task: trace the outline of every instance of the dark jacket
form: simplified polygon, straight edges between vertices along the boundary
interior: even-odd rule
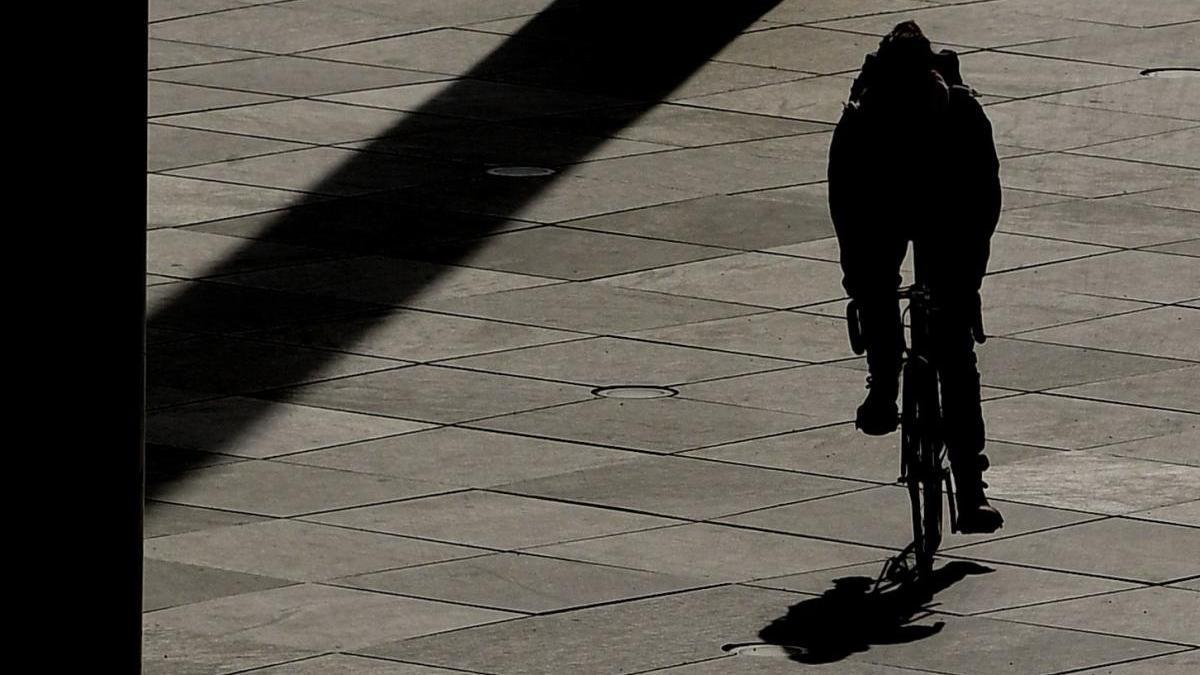
[[[919,86],[942,87],[944,104],[933,114],[897,112],[884,93],[890,85],[896,97],[895,82],[875,54],[869,54],[851,89],[851,96],[835,129],[830,149],[828,170],[830,210],[844,258],[855,255],[855,249],[897,239],[922,241],[941,278],[978,290],[987,265],[989,242],[998,222],[1001,202],[999,166],[990,123],[971,89],[962,83],[956,53],[945,50],[933,56],[933,69],[940,75]]]

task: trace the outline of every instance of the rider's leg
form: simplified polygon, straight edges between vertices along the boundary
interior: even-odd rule
[[[976,307],[970,298],[955,300],[948,297],[935,314],[932,328],[933,352],[941,386],[943,432],[955,480],[959,528],[966,533],[993,532],[1004,523],[1001,514],[987,501],[982,473],[988,466],[987,456],[983,454],[985,433],[980,400],[980,379],[971,331]]]
[[[900,281],[899,269],[908,244],[901,236],[877,232],[871,241],[859,241],[854,255],[848,256],[844,246],[842,260],[844,272],[843,285],[858,305],[866,351],[869,375],[867,379],[868,395],[856,412],[856,426],[867,434],[882,435],[894,431],[898,424],[897,400],[901,359],[904,342],[899,305],[896,294]]]

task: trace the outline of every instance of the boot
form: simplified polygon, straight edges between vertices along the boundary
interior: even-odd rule
[[[885,435],[897,430],[899,417],[896,401],[898,394],[898,376],[879,378],[868,374],[867,381],[868,396],[857,409],[855,427],[870,435]]]
[[[982,472],[988,468],[988,461],[986,455],[980,454],[973,456],[962,456],[951,462],[951,469],[954,476],[958,526],[960,532],[967,534],[984,533],[991,533],[1002,527],[1003,518],[999,511],[989,504],[984,491],[987,485],[982,478]]]

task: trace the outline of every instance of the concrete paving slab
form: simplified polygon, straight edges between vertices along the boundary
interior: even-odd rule
[[[239,397],[229,397],[213,401],[183,406],[151,414],[146,419],[146,437],[148,442],[170,445],[177,447],[254,458],[264,458],[386,436],[409,433],[432,427],[428,424],[293,405]]]
[[[1114,253],[1007,273],[1002,278],[1002,282],[1020,285],[1038,286],[1070,292],[1079,292],[1116,298],[1166,303],[1188,300],[1200,283],[1200,267],[1184,257],[1134,251],[1121,251]]]
[[[157,80],[210,86],[284,96],[306,97],[437,80],[442,77],[435,74],[357,64],[351,64],[308,58],[282,56],[247,59],[230,62],[176,68],[152,75]]]
[[[770,9],[764,16],[765,21],[787,24],[804,24],[857,16],[898,12],[926,7],[924,3],[911,0],[825,0],[810,2],[791,0],[784,0]]]
[[[960,67],[966,82],[983,94],[1019,98],[1038,96],[1071,90],[1130,81],[1138,78],[1138,70],[1063,60],[1032,57],[993,51],[964,53],[960,57]],[[988,108],[988,116],[992,117],[992,108]],[[1054,97],[1042,100],[1056,102]]]
[[[831,539],[868,546],[900,550],[912,541],[913,532],[907,488],[890,485],[755,511],[717,520],[723,522],[787,533]],[[943,549],[990,539],[1086,521],[1096,517],[1087,514],[1042,507],[996,501],[995,505],[1005,517],[1004,527],[995,534],[985,535],[950,534],[947,519]],[[846,515],[852,513],[869,513],[873,516],[867,521],[850,521]]]
[[[720,446],[689,452],[683,455],[756,466],[761,466],[887,484],[895,482],[899,474],[899,436],[867,436],[848,423],[832,426]],[[993,467],[1047,454],[1055,451],[1012,444],[994,442],[987,445],[987,453]]]
[[[676,398],[668,398],[628,401],[606,398],[476,422],[472,426],[487,429],[598,445],[615,448],[667,454],[798,430],[815,425],[811,417],[800,415]]]
[[[406,636],[414,636],[499,621],[518,616],[511,613],[311,584],[302,584],[282,588],[243,594],[145,614],[145,631],[179,630],[210,637],[234,636],[258,644],[324,651],[356,649]]]
[[[531,675],[555,675],[564,671],[585,675],[637,672],[720,656],[722,643],[755,640],[755,631],[787,606],[797,596],[783,592],[735,587],[722,587],[618,604],[470,629],[445,636],[396,642],[363,651],[367,654],[469,671],[488,672],[522,672]]]
[[[158,627],[143,620],[142,671],[145,675],[218,675],[316,656],[319,651],[290,648],[259,643],[236,636],[213,636],[186,630]]]
[[[1065,106],[1033,100],[1019,100],[988,105],[986,113],[992,124],[995,142],[1028,148],[1059,151],[1087,147],[1079,152],[1129,159],[1138,159],[1137,155],[1129,156],[1129,152],[1111,151],[1106,153],[1092,152],[1090,146],[1176,131],[1188,127],[1192,123],[1179,120],[1072,106]],[[1169,140],[1163,140],[1165,149],[1175,147]]]
[[[776,358],[815,362],[849,358],[854,354],[849,348],[844,320],[786,311],[774,311],[743,316],[630,333],[630,337],[641,339]]]
[[[156,538],[145,543],[145,554],[148,559],[201,566],[294,581],[320,581],[480,555],[486,550],[288,520],[270,521],[220,528]]]
[[[944,45],[953,45],[989,48],[1039,41],[1056,40],[1090,33],[1097,29],[1097,25],[1068,19],[1056,19],[1018,11],[997,12],[992,8],[965,4],[957,6],[944,6],[915,11],[904,12],[900,15],[884,15],[823,23],[825,27],[882,36],[886,34],[900,21],[914,19],[934,43],[935,50]]]
[[[236,332],[266,328],[349,314],[379,308],[361,302],[331,298],[315,298],[295,293],[280,292],[219,282],[188,282],[147,288],[146,296],[149,324],[155,327],[189,331],[196,333]],[[230,265],[236,268],[239,264],[236,260]]]
[[[246,8],[233,11],[195,16],[158,23],[150,27],[150,35],[158,39],[188,41],[215,46],[281,54],[317,49],[355,41],[375,39],[420,30],[421,26],[350,9],[305,6],[302,2]]]
[[[275,210],[299,201],[305,196],[297,192],[154,174],[147,175],[147,227],[151,229],[176,226]]]
[[[465,487],[486,487],[574,471],[634,459],[636,455],[614,450],[535,438],[444,426],[435,430],[356,443],[288,457],[287,462],[356,472],[392,476]]]
[[[840,119],[843,105],[848,97],[852,78],[838,75],[812,77],[808,76],[791,81],[684,99],[680,102],[702,107],[755,114],[776,118],[834,123]]]
[[[990,241],[990,255],[987,268],[990,275],[1019,268],[1098,255],[1113,250],[1106,247],[1017,235],[1001,232],[993,235]]]
[[[1120,4],[1092,2],[1088,0],[1068,0],[1050,5],[1034,0],[1005,0],[1001,4],[1005,8],[1037,14],[1134,27],[1151,27],[1175,23],[1200,20],[1200,10],[1186,0],[1169,0],[1144,7],[1132,7]]]
[[[478,243],[459,263],[473,267],[568,280],[582,280],[629,273],[659,267],[730,255],[728,250],[681,243],[651,240],[601,232],[547,226],[496,235]],[[450,247],[448,251],[429,254],[429,259],[458,258],[462,247]]]
[[[942,560],[935,561],[935,574],[953,583],[937,591],[928,605],[936,612],[963,615],[982,614],[998,610],[1140,588],[1134,584],[1092,577],[994,563],[982,564],[967,560]],[[752,585],[804,593],[819,594],[834,588],[836,579],[859,577],[875,582],[882,570],[883,561],[755,581]]]
[[[344,675],[452,675],[455,671],[418,665],[343,654],[330,654],[260,669],[253,671],[258,675],[321,675],[334,672]]]
[[[568,226],[742,250],[757,250],[832,236],[833,229],[828,220],[828,206],[823,196],[815,195],[803,202],[784,202],[758,198],[759,192],[744,196],[717,195],[669,204],[570,221]]]
[[[1193,431],[1199,423],[1194,415],[1101,402],[1033,394],[983,402],[988,437],[999,440],[1060,449],[1076,450]]]
[[[1152,509],[1138,512],[1134,515],[1139,518],[1192,526],[1200,528],[1200,500],[1196,500]]]
[[[1129,200],[1138,203],[1190,211],[1200,211],[1200,189],[1193,183],[1181,180],[1174,185],[1163,189],[1153,190],[1130,196]]]
[[[251,104],[277,101],[281,97],[216,88],[161,82],[149,81],[147,87],[147,114],[149,118],[154,118],[191,112],[208,111]]]
[[[395,310],[387,313],[372,313],[339,319],[309,322],[305,324],[255,333],[256,338],[279,343],[327,349],[416,362],[425,362],[583,338],[575,333],[412,310]]]
[[[1200,169],[1200,161],[1195,159],[1196,152],[1200,152],[1200,129],[1191,128],[1144,137],[1102,144],[1076,150],[1080,154],[1154,163],[1196,169]]]
[[[415,185],[425,182],[451,178],[461,174],[464,170],[450,165],[438,165],[382,154],[370,154],[330,147],[317,147],[174,170],[171,175],[200,178],[251,186],[290,190],[328,196],[346,196],[361,195]]]
[[[150,22],[165,21],[190,16],[217,12],[246,6],[255,2],[244,3],[237,0],[159,0],[149,5],[148,16]]]
[[[1025,608],[1002,611],[989,615],[996,618],[1040,625],[1046,625],[1100,633],[1179,643],[1194,647],[1200,632],[1200,612],[1195,611],[1197,599],[1190,591],[1151,587],[1071,600],[1066,600]]]
[[[259,460],[252,460],[197,469],[189,472],[184,479],[159,488],[158,499],[176,504],[214,508],[266,516],[285,517],[439,493],[447,490],[446,486],[397,478],[361,474]]]
[[[362,589],[448,601],[526,613],[543,613],[597,604],[631,600],[640,597],[663,594],[703,585],[700,581],[656,573],[529,555],[505,553],[378,573],[344,579],[341,583]]]
[[[289,142],[175,127],[162,124],[148,124],[147,129],[148,150],[147,167],[149,171],[160,171],[213,162],[218,162],[301,148],[300,144]],[[158,259],[152,256],[150,260]]]
[[[989,496],[1045,506],[1116,515],[1129,514],[1151,508],[1200,499],[1200,469],[1161,462],[1115,457],[1099,450],[1084,452],[1058,453],[994,468],[988,472]]]
[[[608,284],[588,283],[559,284],[478,295],[472,297],[415,303],[428,309],[503,321],[511,321],[557,329],[596,333],[621,332],[656,328],[753,313],[760,310],[742,305],[614,287]]]
[[[1109,401],[1144,405],[1200,413],[1200,365],[1163,371],[1158,373],[1120,378],[1110,381],[1065,388],[1055,393]]]
[[[1064,57],[1100,63],[1138,68],[1172,67],[1192,63],[1188,56],[1188,45],[1192,44],[1200,34],[1197,24],[1193,22],[1176,25],[1144,29],[1138,29],[1121,26],[1096,26],[1092,31],[1082,31],[1070,38],[1019,46],[1011,50],[1023,53],[1056,57]]]
[[[175,126],[230,133],[262,138],[313,144],[334,144],[380,137],[392,132],[400,124],[406,123],[409,116],[376,109],[308,99],[294,99],[255,105],[246,105],[218,110],[167,116],[155,119],[161,122]],[[421,129],[449,125],[444,122],[418,120]]]
[[[402,365],[395,361],[348,355],[332,357],[328,353],[223,337],[214,337],[157,345],[148,352],[148,384],[154,388],[165,387],[170,389],[163,403],[180,404],[220,395],[248,394],[278,387],[389,369]],[[237,368],[213,368],[214,363],[236,364]]]
[[[200,278],[216,272],[223,274],[249,271],[260,268],[286,265],[328,258],[331,254],[321,250],[274,244],[256,244],[251,246],[245,239],[172,228],[164,228],[148,232],[146,237],[147,255],[147,269],[178,278]]]
[[[1190,239],[1169,244],[1151,247],[1148,249],[1156,252],[1165,252],[1196,257],[1200,257],[1200,238],[1195,239]]]
[[[290,581],[257,575],[238,573],[209,567],[148,559],[143,560],[142,600],[143,612],[147,612],[234,595],[290,585]]]
[[[1043,98],[1047,102],[1153,115],[1157,115],[1195,121],[1200,119],[1200,92],[1184,78],[1163,78],[1143,77],[1136,80],[1076,91],[1070,91]]]
[[[755,658],[736,654],[708,660],[661,669],[646,671],[655,675],[786,675],[796,672],[798,665],[781,653],[775,658]],[[865,663],[841,661],[834,666],[828,666],[826,670],[846,675],[912,675],[918,671],[902,668]],[[811,669],[818,666],[807,666]]]
[[[671,386],[792,366],[792,362],[618,338],[600,337],[456,359],[443,363],[449,367],[461,368],[567,382],[592,387],[633,385]]]
[[[1178,241],[1196,233],[1195,214],[1162,208],[1156,208],[1135,203],[1129,197],[1092,200],[1078,200],[1022,209],[1005,213],[999,226],[1000,231],[1122,247],[1139,247]]]
[[[435,30],[346,44],[307,52],[306,56],[327,60],[389,67],[447,75],[460,75],[468,71],[493,75],[498,71],[531,66],[539,60],[539,52],[535,49],[505,51],[502,59],[492,53],[507,41],[505,37],[481,31],[452,28]]]
[[[1109,298],[1079,293],[1071,293],[1032,286],[1008,286],[1003,281],[1003,276],[986,276],[982,288],[984,328],[987,334],[993,336],[1016,336],[1028,331],[1085,321],[1143,309],[1150,309],[1155,306],[1149,303]]]
[[[985,385],[1023,390],[1041,390],[1172,370],[1176,370],[1182,365],[1179,361],[1035,342],[1018,339],[994,338],[976,348],[982,380]]]
[[[143,535],[146,539],[201,530],[263,521],[262,517],[247,514],[196,507],[157,502],[148,502],[144,512]]]
[[[866,485],[856,482],[683,457],[645,457],[627,461],[503,485],[496,488],[506,492],[634,510],[688,519],[703,520],[756,509],[863,489]]]
[[[154,39],[148,41],[147,59],[149,72],[178,67],[198,65],[239,60],[259,56],[253,52]]]
[[[1195,574],[1200,570],[1193,555],[1200,540],[1200,532],[1195,528],[1120,518],[1108,518],[1050,531],[966,546],[955,550],[954,554],[985,562],[990,561],[1014,563],[1055,570],[1098,575],[1126,580],[1145,582],[1164,582]]]
[[[586,388],[517,377],[433,366],[417,365],[404,368],[320,382],[274,393],[275,397],[285,402],[422,421],[448,424],[553,406],[590,399],[592,394]]]
[[[865,54],[875,49],[878,42],[876,38],[801,26],[786,26],[743,34],[716,55],[715,60],[817,74],[828,74],[844,72],[861,66]]]
[[[414,536],[465,545],[510,550],[671,525],[677,520],[535,498],[471,490],[455,493],[312,516],[311,521],[389,534]]]
[[[832,263],[756,253],[746,253],[710,260],[683,264],[604,279],[598,283],[626,288],[782,309],[843,297],[840,267]]]
[[[1171,187],[1191,181],[1190,172],[1183,168],[1158,166],[1120,160],[1059,153],[1039,155],[1002,160],[1002,169],[1006,185],[1012,188],[1051,193],[1071,197],[1098,198]]]
[[[814,365],[689,385],[681,388],[681,395],[688,398],[764,410],[770,410],[800,415],[809,420],[811,426],[836,423],[852,419],[864,393],[864,374],[853,369],[834,366]]]
[[[318,97],[322,100],[393,111],[405,111],[472,120],[501,121],[609,107],[630,102],[622,99],[540,89],[480,80],[454,80],[403,85]]]
[[[1146,659],[1081,671],[1079,675],[1183,675],[1193,672],[1200,664],[1200,650],[1193,649],[1169,655]]]
[[[1025,333],[1021,337],[1026,339],[1069,344],[1194,361],[1200,361],[1200,348],[1187,337],[1195,334],[1200,322],[1200,315],[1194,309],[1176,306],[1152,309],[1096,319],[1079,323]],[[1172,265],[1175,271],[1184,272],[1189,259],[1176,256],[1184,265]]]
[[[1110,454],[1183,464],[1200,467],[1200,460],[1195,449],[1200,446],[1200,430],[1194,430],[1103,446],[1103,451]]]
[[[535,553],[576,560],[652,571],[714,582],[736,582],[877,560],[887,552],[879,549],[838,542],[831,542],[707,523],[698,523],[535,548]],[[747,550],[756,551],[752,559],[744,554]]]

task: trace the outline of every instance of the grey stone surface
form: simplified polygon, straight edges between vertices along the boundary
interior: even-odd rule
[[[148,171],[159,171],[212,162],[226,161],[239,158],[295,149],[303,147],[296,143],[169,126],[162,124],[148,124],[147,129],[147,142],[148,148],[147,167]],[[160,257],[151,255],[147,261],[154,261]]]
[[[1098,198],[1171,187],[1191,181],[1190,173],[1183,168],[1156,166],[1119,160],[1060,153],[1050,153],[1004,160],[1001,161],[1005,185],[1010,188],[1049,193],[1066,197]]]
[[[845,421],[853,418],[855,409],[863,396],[864,374],[851,369],[835,366],[811,365],[759,374],[755,374],[681,387],[681,395],[688,398],[759,409],[791,413],[808,421],[808,427]]]
[[[913,540],[910,504],[907,490],[897,486],[882,486],[866,490],[765,509],[722,519],[720,521],[781,532],[839,540],[865,545],[900,550]],[[1087,514],[998,501],[994,504],[1005,516],[1004,528],[991,535],[959,535],[950,533],[946,515],[943,548],[950,548],[988,539],[1085,521],[1095,517]],[[865,521],[851,521],[845,516],[849,513],[870,513],[873,517]]]
[[[835,123],[840,117],[843,105],[848,96],[852,78],[839,75],[817,76],[805,76],[800,79],[733,91],[685,99],[681,102],[694,105],[795,120]]]
[[[252,52],[200,45],[181,43],[155,39],[150,39],[147,53],[148,69],[152,72],[156,70],[251,58],[257,56]]]
[[[402,118],[392,112],[328,102],[302,99],[291,100],[164,117],[158,121],[176,126],[310,144],[333,144],[383,136],[393,129]]]
[[[1151,509],[1144,511],[1136,512],[1135,517],[1164,522],[1188,525],[1200,528],[1200,499]]]
[[[454,423],[574,402],[590,398],[589,390],[581,387],[516,377],[433,366],[418,365],[410,367],[327,381],[283,391],[275,395],[280,401],[430,422]]]
[[[262,521],[262,517],[247,514],[196,507],[148,501],[144,509],[143,526],[143,538],[151,538],[220,527]]]
[[[1025,270],[1019,270],[1003,275],[1004,283],[1050,287],[1057,290],[1083,292],[1117,298],[1167,303],[1188,300],[1200,283],[1200,269],[1185,257],[1137,251],[1121,251],[1115,253]]]
[[[856,68],[861,65],[865,53],[872,51],[877,47],[877,40],[871,37],[836,32],[800,26],[786,26],[744,35],[716,55],[717,60],[819,74],[838,73]],[[795,49],[800,44],[804,45],[804,49]]]
[[[814,362],[843,359],[851,356],[844,320],[786,311],[774,311],[658,329],[629,333],[630,337],[710,349],[735,352],[775,358]]]
[[[1015,286],[1004,284],[1002,276],[987,276],[984,281],[982,292],[984,325],[986,333],[993,336],[1014,336],[1029,331],[1109,316],[1154,307],[1149,303],[1117,299],[1078,293],[1066,292],[1032,286]]]
[[[1104,382],[1065,388],[1055,393],[1109,401],[1136,404],[1200,413],[1200,366],[1190,366],[1144,375],[1124,377]]]
[[[321,581],[484,554],[483,550],[289,520],[273,520],[264,522],[213,529],[152,539],[144,544],[145,557],[153,560],[183,563],[296,581]]]
[[[1179,361],[1035,342],[1019,339],[996,338],[976,347],[983,384],[1014,389],[1039,390],[1174,370],[1182,365]]]
[[[1164,64],[1186,63],[1187,45],[1193,43],[1197,35],[1196,23],[1192,22],[1171,26],[1164,26],[1143,30],[1120,26],[1102,26],[1093,24],[1093,30],[1077,33],[1075,37],[1020,46],[1013,50],[1035,55],[1055,57],[1069,56],[1076,59],[1106,64],[1142,68],[1160,67]]]
[[[662,574],[523,554],[505,553],[360,576],[342,580],[344,584],[366,589],[528,613],[541,613],[673,592],[700,585],[705,582]]]
[[[1100,144],[1175,131],[1189,126],[1193,123],[1173,119],[1040,102],[1036,100],[1021,100],[1000,103],[987,107],[987,115],[993,126],[993,134],[996,142],[1028,148],[1059,151],[1080,148],[1079,153],[1112,156],[1114,151],[1104,152],[1099,151]],[[1135,159],[1126,154],[1122,159]]]
[[[457,359],[445,362],[447,366],[559,381],[591,386],[646,385],[671,386],[787,367],[793,364],[786,361],[718,352],[628,339],[600,337]]]
[[[288,57],[265,57],[229,62],[176,68],[152,75],[157,80],[228,88],[277,95],[304,97],[412,83],[437,79],[439,75],[357,64],[347,64],[310,58]]]
[[[1196,361],[1200,361],[1200,347],[1187,336],[1195,335],[1200,323],[1200,313],[1194,309],[1181,307],[1162,307],[1139,312],[1095,319],[1086,322],[1031,332],[1022,335],[1028,339],[1062,343]],[[1186,274],[1187,257],[1174,256],[1185,264],[1176,270]],[[1185,292],[1181,286],[1178,291]]]
[[[506,550],[524,548],[577,539],[665,526],[678,521],[669,519],[547,500],[472,490],[437,496],[342,511],[309,517],[313,521],[378,532],[428,538],[448,542]]]
[[[148,86],[148,106],[147,115],[151,118],[197,111],[204,111],[278,100],[279,97],[238,91],[173,83],[149,81]]]
[[[582,94],[555,92],[529,87],[478,80],[457,80],[450,82],[434,82],[403,85],[320,97],[325,100],[395,111],[422,112],[466,119],[498,121],[606,107],[627,102],[620,99]]]
[[[177,504],[223,509],[267,516],[284,517],[431,494],[446,491],[446,486],[388,477],[367,475],[258,460],[204,468],[188,472],[185,478],[165,486],[159,499]]]
[[[1200,664],[1200,650],[1193,649],[1173,654],[1092,669],[1080,671],[1080,675],[1183,675],[1193,672]]]
[[[804,475],[765,468],[742,466],[682,457],[646,457],[638,459],[503,485],[496,489],[527,495],[629,509],[669,516],[699,520],[861,489],[866,486],[856,482]]]
[[[1022,502],[1106,514],[1128,514],[1150,508],[1200,499],[1200,469],[1167,463],[1116,457],[1101,451],[1058,453],[993,468],[988,472],[989,496]]]
[[[447,28],[437,30],[348,44],[311,51],[307,54],[316,58],[413,70],[449,75],[458,75],[479,65],[481,61],[505,41],[504,37],[480,31]],[[509,61],[484,71],[532,65],[536,58],[534,54],[515,54]]]
[[[200,278],[216,272],[229,273],[248,271],[257,268],[286,265],[329,257],[329,252],[277,244],[250,244],[243,239],[174,228],[164,228],[147,232],[146,240],[149,271],[181,278]],[[153,262],[170,260],[169,264]]]
[[[906,19],[916,20],[927,35],[933,36],[935,48],[941,45],[955,45],[985,48],[1039,41],[1052,41],[1079,35],[1086,35],[1097,30],[1098,26],[1080,21],[1039,16],[1019,11],[1005,10],[1000,13],[989,7],[977,7],[969,3],[964,5],[936,6],[920,11],[907,12],[899,16],[887,14],[872,17],[834,21],[822,24],[827,27],[868,33],[879,36],[886,34],[900,21]]]
[[[1195,428],[1181,432],[1103,446],[1102,450],[1107,453],[1123,456],[1142,458],[1196,466],[1200,466],[1200,456],[1197,456],[1196,448],[1200,446],[1200,431]]]
[[[327,673],[338,673],[342,675],[450,675],[456,671],[366,657],[342,654],[330,654],[252,671],[259,675],[323,675]]]
[[[676,398],[641,400],[600,399],[486,420],[472,425],[481,428],[656,453],[673,453],[797,430],[813,426],[812,418],[802,415]]]
[[[1196,104],[1200,104],[1200,93],[1184,78],[1140,78],[1135,80],[1098,87],[1066,92],[1046,97],[1047,102],[1171,117],[1195,121],[1200,119]]]
[[[1194,158],[1200,150],[1200,131],[1193,127],[1185,129],[1096,145],[1076,150],[1080,154],[1148,162],[1196,169],[1200,169],[1200,162]]]
[[[938,574],[949,575],[955,582],[935,594],[936,611],[948,614],[975,615],[1011,608],[1115,592],[1139,587],[1131,583],[994,563],[982,564],[967,560],[942,560],[934,562]],[[882,561],[867,564],[850,566],[756,581],[752,585],[790,591],[818,594],[834,588],[834,579],[863,577],[875,580],[883,567]]]
[[[148,559],[143,561],[142,582],[142,607],[144,612],[148,612],[186,604],[289,585],[294,582],[264,576],[232,572],[203,566]]]
[[[1183,22],[1200,20],[1200,10],[1186,0],[1166,0],[1142,7],[1131,7],[1120,4],[1093,2],[1089,0],[1069,0],[1048,4],[1034,0],[1005,0],[1005,7],[1036,14],[1136,27],[1151,27]]]
[[[409,433],[431,427],[422,423],[277,403],[264,404],[262,400],[232,397],[175,408],[149,415],[146,424],[147,441],[185,448],[249,457],[263,458],[378,437]]]
[[[1084,630],[1100,633],[1179,643],[1195,647],[1200,630],[1200,612],[1196,611],[1197,598],[1190,591],[1150,587],[1079,599],[1059,601],[1037,606],[1003,611],[990,615],[998,618],[1026,623]]]
[[[984,402],[983,407],[989,437],[1010,442],[1071,450],[1111,445],[1123,442],[1194,431],[1199,423],[1195,415],[1070,398],[1032,394]]]
[[[1132,202],[1128,197],[1093,200],[1076,200],[1006,212],[1002,218],[999,230],[1076,241],[1092,242],[1112,246],[1145,246],[1177,241],[1196,233],[1195,215],[1180,211],[1150,207]]]
[[[655,328],[753,313],[755,308],[710,300],[672,297],[657,293],[590,283],[562,284],[478,295],[473,297],[420,303],[424,308],[458,314],[530,324],[565,330],[601,333]]]
[[[144,619],[142,634],[142,672],[146,675],[218,675],[316,656],[317,650],[285,647],[257,642],[237,636],[214,636],[187,630],[163,627]]]
[[[292,191],[238,185],[155,174],[147,176],[147,227],[151,229],[176,226],[275,210],[286,206],[299,200],[303,195]]]
[[[1161,582],[1196,574],[1200,569],[1193,554],[1200,540],[1200,532],[1195,528],[1118,518],[1109,518],[1044,532],[972,545],[955,550],[955,554],[983,561],[1009,562],[1064,571],[1074,571],[1142,582]]]
[[[965,81],[983,94],[1016,97],[1038,96],[1057,92],[1125,82],[1137,79],[1138,73],[1135,69],[1106,66],[1072,61],[1038,58],[1002,52],[982,51],[960,55],[960,65]],[[1058,97],[1050,96],[1046,101],[1057,102]],[[989,108],[988,114],[991,118],[993,109]]]
[[[145,632],[183,631],[208,637],[232,636],[255,644],[325,651],[356,649],[397,639],[499,621],[516,616],[511,613],[311,584],[300,584],[282,588],[248,593],[145,614]]]
[[[529,437],[454,427],[442,427],[431,431],[379,439],[290,456],[286,461],[300,464],[405,478],[464,487],[485,487],[568,472],[630,460],[638,456],[621,451]]]

